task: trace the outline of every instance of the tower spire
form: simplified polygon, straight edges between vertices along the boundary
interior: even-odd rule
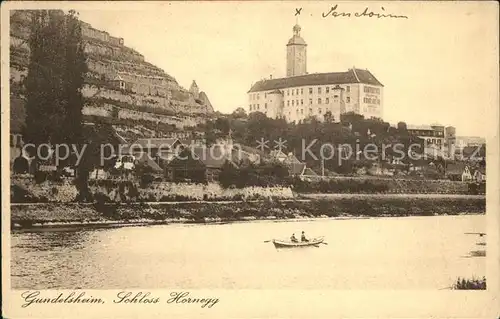
[[[288,42],[287,47],[287,76],[296,76],[303,75],[307,74],[306,68],[307,58],[307,45],[304,40],[300,35],[301,28],[298,22],[298,17],[295,18],[297,23],[293,27],[293,35]]]

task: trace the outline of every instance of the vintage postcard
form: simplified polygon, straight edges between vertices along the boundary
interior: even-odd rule
[[[11,2],[1,3],[2,118],[2,318],[499,318],[499,282],[499,8],[496,2],[255,1],[95,2]]]

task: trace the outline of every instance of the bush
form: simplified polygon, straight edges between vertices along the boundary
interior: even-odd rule
[[[452,287],[452,289],[459,290],[486,290],[486,278],[484,277],[481,279],[474,278],[470,279],[466,279],[462,278],[459,277]]]
[[[288,174],[288,168],[280,163],[267,163],[256,166],[251,164],[246,166],[235,167],[227,162],[222,168],[219,178],[219,183],[225,188],[231,188],[233,185],[238,188],[242,188],[254,186],[267,187],[282,185],[288,185],[290,178]]]
[[[321,179],[310,181],[304,181],[296,177],[289,180],[293,187],[294,191],[301,193],[432,193],[463,194],[468,193],[467,184],[462,182],[455,182],[439,180],[426,180],[377,178],[343,178]]]
[[[47,172],[41,171],[37,171],[34,175],[35,182],[38,184],[40,184],[46,181],[48,177],[48,176]]]
[[[152,175],[150,174],[146,174],[141,176],[141,187],[144,188],[145,188],[152,184],[155,179],[156,178]]]
[[[25,203],[36,202],[38,201],[29,191],[18,185],[12,184],[11,185],[11,203]]]

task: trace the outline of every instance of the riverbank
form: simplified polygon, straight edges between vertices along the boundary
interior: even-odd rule
[[[486,204],[486,197],[434,197],[430,198],[414,197],[378,197],[353,196],[349,197],[341,197],[304,200],[284,200],[246,201],[204,202],[122,203],[99,203],[94,204],[72,203],[59,203],[11,204],[11,225],[13,229],[26,229],[44,227],[114,227],[124,225],[141,225],[179,223],[220,223],[240,221],[269,220],[282,220],[312,218],[347,218],[380,217],[423,216],[469,214],[485,214]]]
[[[337,177],[329,179],[320,179],[312,181],[303,181],[296,178],[291,185],[285,186],[261,187],[225,188],[217,183],[198,184],[188,183],[154,182],[147,185],[141,185],[138,181],[117,179],[99,180],[90,180],[89,185],[90,197],[97,201],[113,203],[124,202],[213,201],[234,200],[238,201],[261,200],[268,198],[283,200],[293,199],[297,194],[309,194],[314,196],[323,193],[349,196],[353,194],[382,195],[402,195],[413,194],[418,196],[423,195],[454,195],[481,194],[479,190],[471,191],[469,183],[444,180],[397,179],[393,178],[370,177]],[[11,178],[11,203],[49,203],[53,202],[62,203],[70,203],[76,201],[78,197],[78,193],[75,183],[70,179],[65,179],[58,182],[46,181],[38,183],[29,175],[16,175]]]

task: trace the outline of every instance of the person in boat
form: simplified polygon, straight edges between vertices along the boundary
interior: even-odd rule
[[[306,232],[302,231],[301,240],[303,242],[308,242],[310,241],[306,238],[305,233]]]
[[[291,242],[295,243],[298,242],[297,237],[296,239],[295,234],[291,234],[293,235],[290,237]]]

